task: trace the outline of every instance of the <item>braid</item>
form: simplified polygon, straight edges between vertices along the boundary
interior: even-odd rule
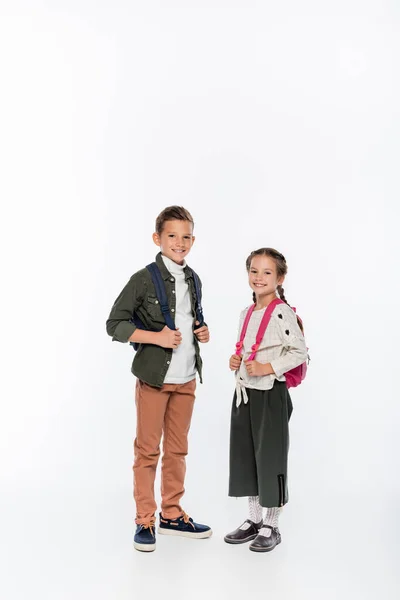
[[[290,305],[286,299],[284,293],[284,288],[281,286],[283,285],[278,285],[277,290],[282,301],[283,300],[290,308]],[[304,334],[304,330],[302,322],[300,318],[299,318],[296,313],[296,318],[299,326],[303,334]]]
[[[281,300],[282,300],[289,306],[290,306],[288,302],[285,297],[284,292],[284,287],[283,289],[282,285],[278,285],[277,290]]]
[[[253,293],[253,302],[255,305],[256,301],[256,295],[254,291]]]

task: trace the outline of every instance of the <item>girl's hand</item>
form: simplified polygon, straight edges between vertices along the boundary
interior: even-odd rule
[[[242,356],[239,356],[235,354],[233,354],[230,358],[229,362],[229,366],[232,371],[234,371],[238,370],[242,361]]]
[[[245,360],[245,365],[248,375],[255,376],[262,376],[271,374],[274,372],[270,364],[271,363],[263,364],[258,362],[254,360],[250,361],[251,360]]]
[[[204,343],[205,343],[209,342],[210,336],[208,326],[204,325],[204,326],[198,329],[194,330],[194,334],[195,334],[199,342]],[[196,325],[200,325],[198,321],[196,321]]]

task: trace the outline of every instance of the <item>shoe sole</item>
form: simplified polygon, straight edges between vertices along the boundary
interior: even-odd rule
[[[252,534],[252,535],[246,538],[240,540],[236,540],[228,537],[226,536],[224,537],[224,541],[229,544],[241,544],[246,543],[256,538],[257,536],[257,534]]]
[[[145,544],[135,543],[134,541],[134,548],[139,551],[144,552],[153,552],[156,548],[156,544]]]
[[[249,546],[249,549],[254,552],[269,552],[275,549],[277,545],[281,543],[281,540],[279,540],[274,546],[267,548],[260,548]]]
[[[212,529],[205,532],[196,533],[186,532],[182,532],[180,531],[161,528],[159,527],[157,531],[159,533],[157,534],[165,535],[185,537],[189,538],[198,539],[203,539],[211,537],[212,533]]]

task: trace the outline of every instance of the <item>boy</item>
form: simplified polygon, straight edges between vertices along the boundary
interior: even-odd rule
[[[182,207],[173,206],[165,209],[157,218],[153,241],[161,249],[156,259],[165,287],[170,313],[177,329],[173,330],[166,325],[150,272],[145,268],[135,273],[115,301],[106,324],[107,332],[115,341],[140,343],[133,361],[132,372],[137,377],[136,388],[137,430],[134,446],[134,496],[136,504],[136,532],[134,538],[134,547],[141,551],[154,551],[156,546],[154,527],[156,506],[154,495],[154,483],[160,451],[159,445],[163,433],[163,446],[161,491],[162,501],[158,533],[198,538],[210,537],[212,533],[210,527],[193,522],[180,507],[180,500],[184,493],[185,459],[188,449],[188,435],[195,397],[197,370],[201,381],[202,364],[198,342],[209,342],[209,331],[206,325],[201,326],[194,316],[197,302],[193,272],[184,262],[195,240],[193,233],[194,222],[189,212]],[[139,328],[131,321],[135,312],[145,327]]]

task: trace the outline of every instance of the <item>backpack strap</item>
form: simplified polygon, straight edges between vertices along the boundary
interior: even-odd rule
[[[204,318],[202,306],[202,296],[199,276],[197,274],[192,268],[191,270],[193,277],[195,290],[196,300],[196,320],[201,324],[195,327],[202,327],[204,324]]]
[[[153,262],[146,267],[150,273],[155,289],[157,298],[160,304],[161,309],[165,322],[169,329],[174,330],[176,329],[175,324],[170,312],[166,291],[163,278],[157,264]]]
[[[256,337],[256,343],[252,347],[252,352],[248,359],[249,360],[254,360],[256,354],[263,338],[271,317],[272,313],[277,305],[285,302],[277,298],[270,303],[266,309],[260,324]]]
[[[276,306],[285,303],[280,299],[277,298],[271,302],[266,309],[260,324],[256,337],[256,341],[252,348],[252,352],[247,360],[254,360],[256,354],[258,350],[270,320],[272,314]],[[236,345],[236,354],[240,355],[243,347],[243,341],[246,334],[247,329],[250,319],[255,307],[254,303],[249,309],[244,322],[239,342]]]
[[[249,309],[244,320],[244,321],[241,332],[239,341],[236,344],[236,355],[240,356],[242,351],[243,346],[243,342],[245,337],[248,325],[249,322],[252,314],[255,308],[255,304],[252,304]]]

